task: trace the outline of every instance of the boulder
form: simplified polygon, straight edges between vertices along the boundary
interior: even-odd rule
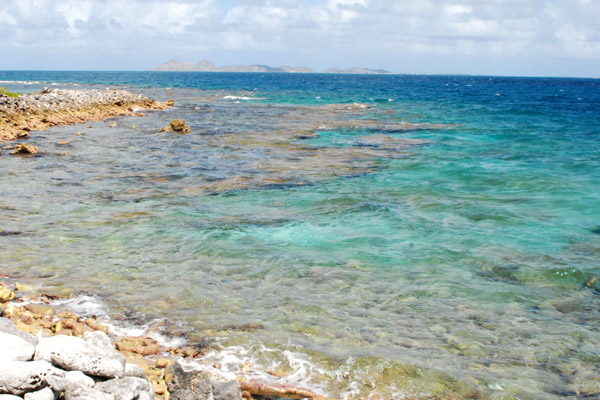
[[[59,367],[69,371],[80,371],[88,375],[112,378],[124,376],[125,366],[125,357],[116,352],[112,347],[108,338],[103,332],[96,331],[94,332],[84,332],[84,339],[70,336],[59,335],[47,338],[42,338],[37,346],[34,358],[37,360],[45,360]]]
[[[16,296],[14,292],[4,286],[0,284],[0,303],[8,302],[9,301],[13,300]]]
[[[135,377],[125,377],[118,379],[113,379],[97,384],[95,388],[101,391],[112,395],[115,400],[154,400],[154,391],[152,385],[147,380]]]
[[[47,381],[50,387],[54,392],[59,394],[60,398],[64,400],[115,400],[112,396],[96,389],[74,383],[64,378],[53,377],[49,377]]]
[[[24,399],[25,400],[56,400],[57,397],[53,391],[48,387],[38,391],[25,394]]]
[[[26,393],[40,390],[49,385],[47,382],[48,377],[54,376],[63,377],[65,372],[54,367],[46,361],[9,361],[0,363],[0,393],[5,393],[17,395],[22,395]]]
[[[224,373],[215,368],[195,362],[185,362],[178,359],[170,369],[172,373],[172,378],[168,385],[171,400],[242,400],[240,384],[234,375]]]
[[[32,359],[35,352],[35,346],[30,343],[21,337],[0,331],[0,363],[8,361],[28,361]]]
[[[16,336],[20,337],[32,345],[37,347],[38,340],[35,336],[29,333],[21,331],[17,327],[10,319],[4,318],[0,318],[0,332],[2,332]]]

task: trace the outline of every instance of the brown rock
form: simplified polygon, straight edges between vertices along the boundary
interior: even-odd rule
[[[103,332],[107,334],[109,333],[109,327],[105,325],[99,324],[96,320],[92,318],[89,318],[85,320],[85,324],[94,330],[98,330]]]
[[[0,303],[8,302],[9,301],[13,300],[16,296],[14,292],[7,288],[2,285],[0,285]]]
[[[127,351],[139,354],[146,356],[156,354],[160,352],[160,347],[157,341],[153,339],[148,337],[141,336],[139,337],[126,337],[116,343],[117,349],[121,351]]]
[[[597,277],[592,275],[588,280],[585,285],[591,288],[595,285],[597,281]]]
[[[23,144],[16,144],[15,149],[11,154],[15,155],[20,154],[36,154],[40,151],[37,147],[26,143],[21,143]]]
[[[178,119],[175,119],[171,121],[170,126],[173,131],[180,133],[187,133],[191,132],[191,130],[189,126],[183,121]]]
[[[42,318],[51,320],[53,319],[55,314],[55,310],[51,307],[47,305],[43,304],[39,304],[33,303],[25,306],[24,308],[29,311],[37,315]]]
[[[161,368],[165,368],[173,364],[173,361],[165,358],[158,358],[156,361],[156,367]]]
[[[69,311],[60,311],[57,316],[61,319],[68,319],[77,320],[79,319],[78,316],[73,313]]]
[[[64,146],[62,145],[67,145],[70,143],[67,141],[59,141],[58,144],[59,145]]]
[[[169,99],[165,104],[170,107],[174,105],[175,101],[173,99]]]
[[[111,128],[113,128],[117,126],[118,125],[114,122],[112,123],[110,123],[109,126]]]
[[[247,392],[251,395],[262,396],[266,396],[279,398],[300,399],[308,398],[313,399],[325,399],[325,398],[307,389],[293,386],[288,384],[276,383],[269,383],[253,381],[249,381],[245,382],[241,382],[241,388],[243,392]]]

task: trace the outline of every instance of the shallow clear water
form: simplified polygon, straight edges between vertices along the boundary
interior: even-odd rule
[[[189,327],[191,340],[213,339],[214,356],[233,369],[276,370],[286,373],[288,382],[310,386],[335,397],[358,398],[374,394],[396,399],[405,394],[493,398],[557,399],[600,394],[600,312],[600,285],[585,286],[600,270],[600,81],[575,79],[407,76],[359,76],[303,74],[0,72],[0,85],[20,92],[36,90],[53,82],[58,86],[120,85],[158,99],[175,98],[176,106],[170,110],[37,132],[28,140],[42,149],[38,157],[0,156],[0,228],[5,231],[24,231],[22,235],[0,237],[0,265],[3,270],[36,280],[46,287],[73,287],[102,297],[115,310],[165,317]],[[194,132],[184,136],[156,132],[174,118],[184,119]]]

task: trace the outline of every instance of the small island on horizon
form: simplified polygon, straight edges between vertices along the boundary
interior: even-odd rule
[[[246,65],[216,66],[212,61],[204,60],[199,63],[195,64],[189,62],[173,59],[151,70],[153,71],[210,72],[232,72],[287,73],[315,73],[320,72],[305,66],[294,66],[284,65],[276,67],[272,67],[260,64]],[[392,72],[382,69],[372,69],[361,67],[351,67],[346,69],[334,68],[330,68],[321,72],[326,73],[357,74],[392,74]]]

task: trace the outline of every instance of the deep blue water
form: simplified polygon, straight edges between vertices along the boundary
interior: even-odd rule
[[[599,395],[600,284],[585,284],[600,273],[600,80],[577,79],[451,76],[124,72],[31,72],[0,72],[0,85],[23,93],[49,86],[79,88],[119,85],[158,99],[175,98],[174,109],[114,120],[119,126],[110,129],[106,121],[33,133],[31,141],[42,148],[39,158],[0,157],[0,221],[2,229],[26,231],[25,237],[0,237],[0,264],[48,287],[76,287],[103,298],[114,309],[170,318],[185,325],[193,338],[212,337],[220,359],[234,371],[248,361],[256,374],[269,369],[286,371],[288,382],[314,387],[329,395],[353,399],[375,394],[398,399],[404,394],[475,398],[554,399]],[[193,133],[183,136],[156,133],[173,118],[185,119]],[[71,141],[66,149],[55,144],[62,139]],[[261,329],[243,329],[249,324],[260,324]]]

